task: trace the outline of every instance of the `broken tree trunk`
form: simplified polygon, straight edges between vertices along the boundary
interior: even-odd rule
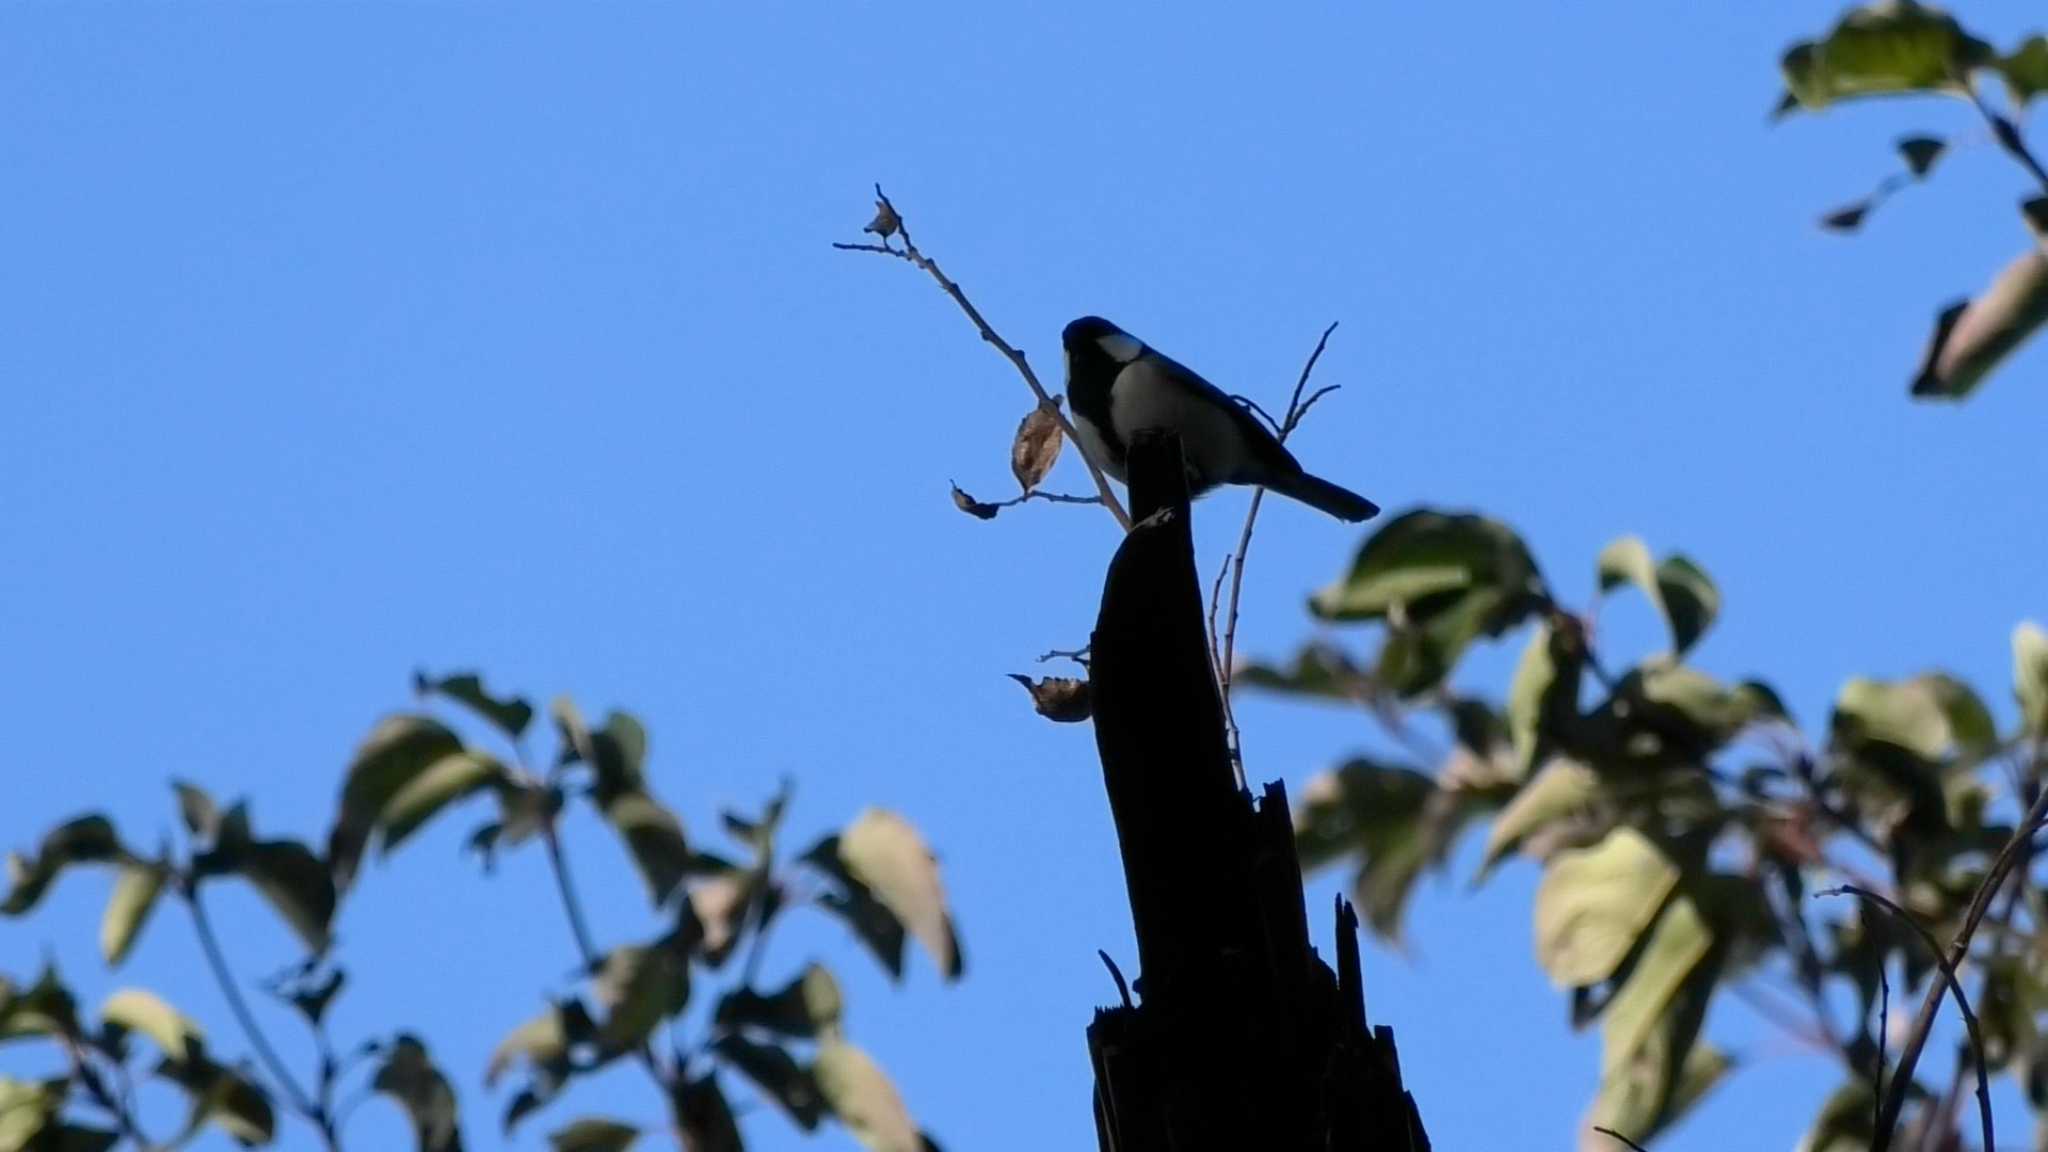
[[[1138,1003],[1098,1011],[1087,1033],[1096,1080],[1094,1102],[1101,1152],[1308,1152],[1422,1152],[1429,1147],[1411,1096],[1402,1087],[1391,1028],[1370,1028],[1365,1015],[1355,913],[1341,897],[1337,903],[1337,966],[1334,972],[1310,947],[1301,875],[1284,788],[1269,782],[1258,802],[1236,785],[1225,738],[1222,701],[1210,660],[1180,442],[1170,434],[1138,439],[1127,465],[1134,524],[1111,563],[1091,649],[1090,687],[1098,746],[1120,844],[1138,946]]]

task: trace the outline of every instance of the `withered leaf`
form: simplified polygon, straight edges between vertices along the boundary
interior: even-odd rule
[[[901,226],[901,218],[886,197],[878,197],[876,204],[876,214],[869,224],[864,227],[863,232],[875,234],[884,241],[899,231]]]
[[[1029,492],[1042,482],[1058,458],[1063,445],[1063,434],[1055,407],[1042,404],[1033,409],[1019,424],[1012,446],[1011,467],[1022,491]]]
[[[992,520],[1001,511],[999,506],[978,501],[955,484],[951,488],[952,499],[958,509],[980,520]]]
[[[1055,722],[1070,723],[1088,720],[1093,715],[1088,681],[1063,677],[1049,677],[1035,681],[1021,674],[1009,674],[1010,678],[1022,685],[1030,695],[1037,713]]]

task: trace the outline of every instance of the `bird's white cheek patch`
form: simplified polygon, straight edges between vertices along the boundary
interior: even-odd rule
[[[1109,333],[1098,338],[1097,343],[1111,359],[1120,364],[1127,364],[1137,359],[1144,351],[1144,345],[1134,338],[1122,333]]]

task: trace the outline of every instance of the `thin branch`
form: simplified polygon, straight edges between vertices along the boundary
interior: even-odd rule
[[[1974,82],[1965,85],[1970,100],[1990,125],[1994,137],[2003,150],[2026,169],[2042,187],[2048,193],[2048,172],[2030,151],[2017,125],[2009,118],[1992,109],[1983,99]]]
[[[1050,503],[1077,505],[1094,505],[1104,503],[1101,495],[1074,495],[1049,492],[1037,489],[1031,489],[1007,500],[990,503],[988,507],[999,509],[1015,506],[1035,499]]]
[[[881,212],[873,229],[880,234],[881,244],[832,243],[833,249],[884,254],[907,262],[928,274],[974,324],[981,338],[1011,362],[1043,407],[1050,408],[1064,435],[1078,447],[1080,442],[1069,418],[1060,410],[1027,361],[1025,354],[998,335],[956,283],[945,274],[934,260],[924,255],[915,245],[900,214],[878,184],[874,188]],[[1097,488],[1100,502],[1107,508],[1122,529],[1130,529],[1130,518],[1110,487],[1107,478],[1095,462],[1079,452]],[[891,233],[901,238],[903,245],[900,249],[888,243]]]
[[[1954,995],[1975,1055],[1977,1092],[1984,1149],[1995,1149],[1984,1047],[1978,1023],[1955,967],[1966,953],[1970,925],[1959,934],[1954,959],[1946,956],[1932,933],[1904,908],[1884,896],[1855,885],[1844,885],[1816,892],[1816,896],[1851,895],[1879,907],[1916,934],[1939,967],[1945,980],[1930,989],[1931,1000],[1938,1008],[1940,992],[1944,985]],[[1877,1084],[1881,1110],[1895,1096],[1902,1097],[1912,1081],[1912,1065],[1905,1058],[1909,1050],[1917,1062],[1918,1048],[1909,1036],[1907,1048],[1902,1050],[1900,1066],[1889,1094],[1882,1091],[1883,1034],[1884,1020],[1881,1014],[1879,1045],[1879,1077]],[[1874,1148],[1881,1149],[1888,1141],[1883,1110],[1878,1113],[1879,1133]],[[1897,1109],[1891,1109],[1891,1122],[1897,1122]],[[1883,984],[1888,1008],[1888,983]],[[1917,1037],[1924,1045],[1925,1035]]]
[[[196,886],[187,882],[182,895],[192,917],[196,933],[209,968],[240,1029],[291,1108],[315,1126],[327,1148],[338,1152],[340,1145],[332,1119],[295,1079],[256,1021],[234,978]]]
[[[1042,664],[1057,659],[1069,660],[1084,668],[1088,667],[1090,660],[1090,646],[1084,646],[1080,649],[1070,650],[1053,649],[1046,652],[1037,657],[1037,662]]]
[[[140,1152],[155,1152],[161,1146],[149,1139],[142,1130],[134,1111],[132,1099],[119,1098],[107,1085],[104,1078],[91,1066],[79,1037],[67,1034],[59,1036],[71,1067],[73,1078],[83,1084],[95,1104],[112,1118],[121,1136],[135,1145]],[[110,1060],[125,1073],[125,1067]],[[25,1106],[33,1101],[22,1101]]]
[[[1228,565],[1231,574],[1227,614],[1220,655],[1217,664],[1230,755],[1240,783],[1244,780],[1240,731],[1235,720],[1231,692],[1235,637],[1239,615],[1244,566],[1265,492],[1264,488],[1256,488],[1252,495],[1236,549]],[[1319,389],[1304,402],[1303,392],[1338,323],[1333,322],[1325,328],[1299,375],[1284,418],[1277,427],[1276,437],[1283,444],[1315,402],[1336,389],[1334,385]],[[1214,640],[1213,600],[1211,634]]]
[[[1994,898],[2021,859],[2032,856],[2032,838],[2048,820],[2048,789],[2042,789],[1997,857],[1973,897],[1949,951],[1944,971],[1950,973],[1967,957],[1969,943]],[[1904,1105],[1907,1087],[1913,1082],[1913,1071],[1925,1045],[1950,981],[1931,983],[1902,1049],[1892,1088],[1885,1098],[1885,1107],[1871,1152],[1885,1152]]]

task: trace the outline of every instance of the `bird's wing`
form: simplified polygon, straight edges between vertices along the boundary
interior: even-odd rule
[[[1186,366],[1155,352],[1165,369],[1179,383],[1207,401],[1227,410],[1232,427],[1238,432],[1248,462],[1258,474],[1230,477],[1238,482],[1257,483],[1263,476],[1294,474],[1302,471],[1301,465],[1279,441],[1267,424],[1247,407]]]

